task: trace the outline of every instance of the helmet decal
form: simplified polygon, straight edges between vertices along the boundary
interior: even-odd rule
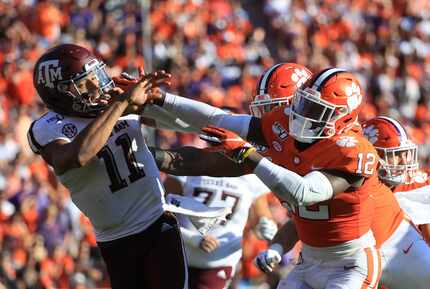
[[[296,83],[296,87],[301,87],[310,77],[310,75],[306,70],[302,69],[296,68],[295,67],[294,72],[291,76],[291,80]]]
[[[378,141],[379,131],[374,125],[369,125],[371,126],[366,126],[363,130],[363,134],[367,137],[370,143],[374,144]]]
[[[61,71],[61,67],[59,65],[59,60],[57,59],[55,60],[49,60],[41,62],[38,67],[37,76],[37,84],[43,84],[47,87],[52,88],[54,88],[54,82],[58,80],[62,80],[63,79]]]
[[[348,107],[351,110],[355,109],[361,104],[362,100],[362,97],[360,88],[356,83],[352,83],[350,87],[346,87],[345,92],[346,93],[348,97],[347,101]]]

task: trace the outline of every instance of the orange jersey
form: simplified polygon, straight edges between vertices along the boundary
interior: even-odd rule
[[[261,120],[261,125],[264,137],[267,144],[270,149],[275,151],[269,153],[267,149],[262,155],[265,156],[272,157],[272,154],[277,152],[276,151],[280,148],[282,143],[288,138],[288,134],[289,116],[285,112],[285,107],[277,107],[268,113],[264,114]]]
[[[378,155],[372,145],[359,133],[351,130],[340,135],[321,140],[301,151],[297,149],[295,139],[283,135],[283,131],[288,124],[287,115],[282,116],[282,111],[277,110],[262,121],[262,126],[270,148],[268,153],[274,162],[303,176],[314,170],[320,169],[341,171],[366,177],[363,185],[359,188],[338,194],[332,199],[310,206],[300,206],[292,209],[293,216],[300,240],[309,245],[317,247],[324,247],[337,245],[360,237],[370,230],[375,202],[369,197],[375,190],[379,183],[376,173],[376,169],[378,162]],[[276,118],[276,114],[281,114],[282,121]],[[270,125],[269,117],[273,117],[274,122]]]
[[[368,186],[374,188],[367,193],[372,193],[372,196],[375,201],[374,208],[375,212],[372,218],[371,228],[374,234],[378,246],[380,245],[391,236],[403,219],[404,215],[397,201],[392,195],[392,191],[373,176],[371,182]],[[270,156],[275,163],[283,165],[283,160],[285,153],[288,149],[283,144],[287,139],[288,134],[284,131],[288,130],[289,117],[284,108],[277,108],[263,116],[261,120],[263,133],[267,143],[270,144],[270,150],[265,154]],[[363,151],[359,150],[347,152],[357,155],[355,163],[353,157],[351,160],[352,169],[340,170],[355,173],[353,167],[358,162],[358,154],[361,153],[360,157],[364,156],[366,149]],[[314,154],[315,158],[319,158],[319,152],[322,155],[329,155],[329,150],[322,149]],[[314,165],[314,167],[328,169],[329,167]],[[365,147],[371,146],[368,142]],[[373,149],[368,150],[374,153]],[[340,196],[336,196],[336,199]],[[292,169],[294,171],[300,173]]]
[[[394,232],[400,224],[404,218],[404,214],[392,192],[389,188],[379,181],[379,183],[376,188],[372,196],[375,201],[375,211],[371,226],[374,236],[376,240],[376,246],[379,248]]]

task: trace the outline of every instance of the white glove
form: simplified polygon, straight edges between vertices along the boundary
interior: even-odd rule
[[[266,217],[260,217],[259,222],[256,227],[256,234],[259,239],[269,240],[268,241],[272,240],[277,232],[278,228],[276,223],[272,220]]]
[[[268,273],[272,272],[277,265],[281,262],[282,258],[283,250],[281,245],[279,244],[272,244],[267,251],[264,251],[258,254],[256,258],[255,257],[254,262],[258,268],[262,271],[266,273]]]

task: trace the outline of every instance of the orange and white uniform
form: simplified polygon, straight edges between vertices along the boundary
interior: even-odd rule
[[[429,218],[429,211],[430,200],[425,204],[425,195],[430,196],[430,182],[424,172],[417,172],[411,182],[399,183],[393,187],[394,195],[391,190],[383,190],[383,194],[377,194],[375,215],[372,228],[381,253],[383,270],[380,283],[390,289],[402,289],[407,288],[428,289],[430,282],[430,249],[410,219],[419,222]],[[386,117],[378,117],[368,121],[365,125],[364,133],[380,153],[382,160],[379,169],[380,179],[387,183],[393,182],[400,179],[400,173],[407,172],[407,168],[415,168],[412,162],[404,164],[391,162],[395,156],[401,156],[399,152],[408,151],[415,148],[408,140],[407,135],[400,123],[393,119]],[[416,153],[409,153],[408,157],[416,155]],[[409,157],[410,161],[417,160],[413,157]],[[404,208],[406,215],[400,208]]]
[[[372,195],[375,201],[375,210],[373,218],[371,227],[375,237],[376,241],[376,245],[379,249],[384,242],[385,242],[393,235],[400,225],[405,218],[404,214],[392,192],[387,186],[379,182],[379,183],[376,189],[378,193]]]
[[[338,170],[348,173],[362,175],[367,178],[360,190],[341,193],[331,200],[323,202],[317,206],[303,207],[293,211],[294,220],[296,223],[300,239],[309,245],[318,247],[331,246],[360,237],[369,230],[373,211],[375,206],[369,196],[372,191],[382,185],[374,174],[378,161],[377,154],[372,145],[362,136],[358,132],[350,131],[341,135],[319,141],[301,152],[296,148],[294,139],[288,136],[288,115],[283,108],[276,108],[262,117],[262,126],[265,139],[270,145],[270,150],[266,153],[274,162],[301,175],[305,175],[313,170]],[[345,216],[346,205],[353,207],[353,211]],[[309,231],[314,234],[310,235],[306,234],[306,226],[310,226]],[[323,215],[330,215],[330,218],[324,218]],[[359,206],[355,205],[360,202]]]
[[[378,156],[372,145],[360,134],[351,130],[343,134],[319,141],[301,152],[296,148],[294,139],[290,137],[282,138],[282,128],[277,124],[269,126],[269,121],[265,122],[266,115],[270,117],[271,112],[263,116],[263,131],[266,138],[271,140],[271,146],[268,153],[274,162],[303,176],[314,170],[334,170],[364,176],[365,180],[360,188],[338,194],[332,199],[310,206],[299,206],[291,208],[292,216],[296,226],[299,238],[303,243],[302,258],[296,268],[287,279],[281,281],[277,288],[308,288],[340,288],[372,288],[379,278],[380,270],[380,261],[371,227],[375,204],[372,196],[380,184],[375,173],[378,161]],[[272,114],[282,114],[282,112],[275,110]],[[333,273],[338,274],[337,278],[333,278]]]
[[[270,148],[270,152],[267,151],[262,154],[263,156],[271,158],[275,157],[278,159],[282,159],[282,152],[281,148],[283,143],[287,140],[288,136],[289,117],[288,114],[289,108],[281,107],[277,107],[269,112],[263,115],[261,119],[261,126],[263,133],[265,141]]]
[[[429,218],[430,212],[428,208],[429,204],[430,188],[430,180],[426,177],[426,173],[421,171],[414,177],[414,181],[408,184],[401,184],[393,188],[394,195],[399,201],[401,207],[404,208],[407,215],[399,225],[395,232],[383,244],[380,249],[382,258],[383,272],[381,282],[390,289],[416,288],[421,289],[429,288],[430,280],[430,248],[420,234],[415,226],[409,218],[420,223]],[[427,204],[419,202],[426,201],[425,195],[427,195]]]

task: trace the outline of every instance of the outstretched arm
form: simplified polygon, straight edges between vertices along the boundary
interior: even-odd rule
[[[222,154],[206,150],[193,147],[183,147],[176,149],[165,150],[157,148],[149,147],[150,150],[153,155],[159,169],[164,172],[174,175],[187,176],[198,176],[203,175],[217,177],[235,177],[250,173],[245,166],[234,162]]]
[[[258,176],[263,183],[270,188],[273,193],[280,199],[288,204],[305,206],[331,199],[335,195],[344,192],[351,187],[357,187],[361,185],[364,180],[364,176],[349,173],[341,171],[331,170],[312,171],[303,176],[276,164],[261,155],[252,147],[232,132],[224,129],[213,127],[202,128],[202,132],[206,135],[205,139],[215,145],[214,149],[221,151],[238,163],[243,164],[251,171]],[[210,140],[209,137],[218,140],[214,141]]]
[[[141,117],[141,122],[146,125],[161,129],[165,129],[182,132],[199,133],[200,129],[185,122],[179,118],[168,112],[163,108],[156,105],[149,104],[144,107],[144,109],[140,115]]]
[[[265,143],[260,124],[260,119],[244,114],[229,114],[221,109],[202,102],[190,99],[169,93],[156,96],[159,98],[153,99],[154,103],[160,106],[168,112],[174,115],[187,123],[192,124],[193,127],[200,129],[206,126],[211,125],[231,130],[249,141],[264,145]]]

